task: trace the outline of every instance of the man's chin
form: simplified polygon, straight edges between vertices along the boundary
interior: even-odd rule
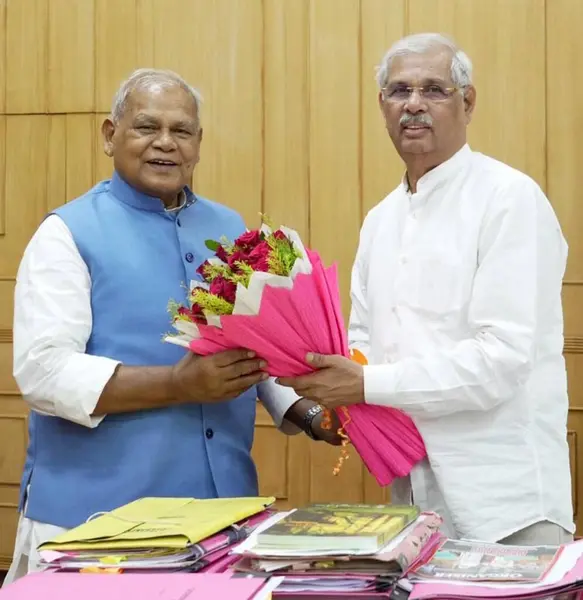
[[[401,152],[405,154],[423,154],[431,152],[433,149],[431,144],[425,139],[401,139]]]

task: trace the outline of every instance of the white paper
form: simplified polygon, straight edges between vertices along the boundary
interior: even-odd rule
[[[465,581],[433,579],[431,581],[421,582],[415,581],[413,585],[460,585],[466,587],[484,587],[517,591],[522,590],[526,591],[531,590],[536,590],[551,585],[559,583],[574,566],[583,555],[583,539],[566,545],[555,563],[546,575],[540,582],[515,584],[511,583],[503,583],[480,581]]]

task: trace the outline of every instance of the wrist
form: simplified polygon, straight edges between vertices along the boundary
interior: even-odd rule
[[[320,426],[324,411],[323,407],[319,404],[315,404],[307,410],[304,416],[303,423],[303,430],[310,438],[317,441],[321,439],[319,435],[321,428]]]
[[[168,367],[168,372],[166,376],[166,386],[168,398],[171,404],[178,404],[185,401],[186,397],[180,383],[179,364]]]

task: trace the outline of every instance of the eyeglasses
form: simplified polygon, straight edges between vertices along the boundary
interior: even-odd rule
[[[416,90],[422,98],[429,102],[441,102],[450,98],[454,93],[463,89],[460,87],[443,87],[437,84],[430,84],[423,86],[408,86],[399,84],[381,89],[382,98],[386,102],[403,102],[409,100],[410,97]]]

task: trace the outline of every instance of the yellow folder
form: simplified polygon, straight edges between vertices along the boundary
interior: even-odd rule
[[[39,546],[39,550],[73,550],[148,549],[157,548],[180,549],[209,537],[237,522],[260,512],[275,502],[274,497],[249,497],[243,498],[202,499],[186,498],[143,498],[92,519],[76,528],[68,531]]]

